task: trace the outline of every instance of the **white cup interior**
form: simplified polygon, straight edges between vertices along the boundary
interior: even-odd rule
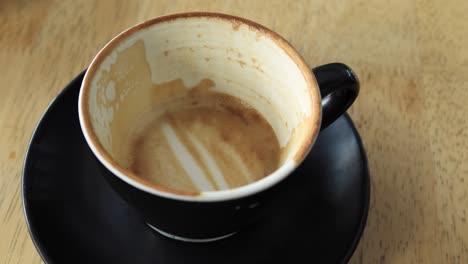
[[[180,199],[207,200],[237,197],[266,188],[286,177],[307,154],[319,130],[320,116],[320,97],[315,79],[307,66],[295,50],[282,38],[268,29],[246,20],[225,15],[192,13],[167,16],[148,21],[129,29],[115,38],[104,47],[92,62],[84,79],[80,95],[79,110],[81,126],[87,141],[94,153],[102,163],[118,177],[140,189],[154,194]],[[231,95],[240,99],[256,109],[271,125],[276,135],[281,148],[280,168],[272,174],[259,181],[246,186],[225,191],[203,192],[188,195],[154,185],[141,179],[129,171],[121,158],[126,147],[123,143],[129,128],[142,113],[149,110],[156,104],[164,103],[171,93],[170,89],[162,90],[155,96],[153,87],[180,81],[187,90],[205,80],[214,82],[210,90]]]

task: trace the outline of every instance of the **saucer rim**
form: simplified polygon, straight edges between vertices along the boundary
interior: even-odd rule
[[[52,262],[51,257],[45,252],[43,243],[40,243],[38,238],[36,229],[31,222],[30,216],[28,211],[29,205],[25,195],[25,180],[31,157],[31,146],[36,139],[43,128],[44,124],[43,122],[46,117],[51,114],[59,101],[66,96],[68,91],[74,88],[77,82],[81,82],[87,70],[85,69],[70,81],[66,85],[50,102],[38,120],[29,140],[27,145],[27,149],[24,156],[21,177],[21,195],[22,207],[26,225],[30,236],[37,251],[40,256],[42,261],[47,264]],[[362,159],[364,172],[363,177],[363,190],[364,194],[362,206],[362,214],[355,234],[341,263],[348,263],[357,248],[361,240],[367,224],[370,206],[371,187],[370,180],[371,182],[368,162],[367,153],[359,133],[347,111],[343,116],[350,127],[360,151],[360,155]]]

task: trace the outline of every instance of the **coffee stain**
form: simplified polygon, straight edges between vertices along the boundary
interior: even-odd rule
[[[240,65],[243,69],[244,68],[246,64],[245,62],[241,60],[237,60],[237,61]]]
[[[202,95],[205,93],[209,92],[210,89],[216,86],[215,82],[213,80],[206,78],[207,79],[202,79],[199,83],[192,88],[188,90],[188,95],[191,96],[195,96]]]
[[[189,152],[208,179],[208,180],[215,189],[220,189],[216,183],[213,176],[207,166],[203,160],[200,153],[196,149],[192,141],[189,139],[188,132],[184,126],[184,125],[179,122],[175,116],[171,113],[167,113],[164,117],[162,122],[167,122],[173,129],[179,139]]]
[[[203,79],[196,85],[192,87],[186,87],[181,79],[179,79],[156,85],[159,94],[168,99],[169,104],[162,103],[158,104],[165,110],[155,109],[146,114],[151,118],[141,118],[142,122],[138,126],[151,128],[151,132],[144,128],[141,133],[136,132],[132,138],[145,137],[150,137],[150,139],[136,140],[133,149],[143,147],[147,151],[141,151],[148,154],[148,148],[159,148],[153,152],[162,153],[172,150],[165,145],[148,141],[164,138],[160,136],[150,135],[150,133],[161,134],[160,129],[155,129],[164,123],[169,124],[178,138],[182,143],[203,172],[207,179],[215,188],[219,189],[212,171],[208,167],[202,155],[197,149],[191,139],[192,135],[208,151],[218,167],[226,182],[230,188],[238,187],[267,176],[279,167],[280,150],[278,141],[271,125],[253,108],[239,99],[229,95],[213,91],[212,88],[217,85],[210,79]],[[138,166],[148,168],[152,166],[153,171],[140,172],[133,165],[133,169],[141,177],[159,183],[168,181],[164,179],[152,179],[161,175],[173,175],[172,186],[180,182],[192,180],[184,174],[180,176],[166,171],[160,171],[163,165],[158,165],[159,160],[146,160],[151,165],[142,165],[147,154],[136,158]],[[177,190],[190,192],[203,191],[192,188],[194,184],[184,183]],[[182,167],[179,163],[177,170],[182,171]],[[239,166],[243,167],[243,172],[239,173]],[[173,93],[167,91],[178,91]],[[249,135],[248,139],[244,135]],[[139,153],[137,149],[134,153]]]
[[[175,154],[171,151],[168,143],[164,137],[160,132],[160,128],[150,123],[138,137],[132,138],[132,144],[129,150],[130,165],[130,170],[134,173],[136,177],[140,178],[150,183],[167,188],[172,192],[184,192],[196,193],[197,189],[179,162]],[[156,171],[164,171],[173,177],[157,177],[159,176],[153,173]],[[151,157],[158,157],[157,162],[154,162]]]
[[[150,98],[152,103],[156,105],[157,104],[162,104],[172,99],[185,96],[188,91],[187,90],[182,79],[176,79],[174,80],[159,84],[152,84],[150,92],[151,92]]]
[[[101,78],[98,82],[98,86],[103,87],[98,89],[97,100],[98,107],[108,114],[112,121],[109,125],[110,131],[110,139],[106,144],[104,140],[100,140],[111,157],[117,161],[123,167],[128,167],[128,164],[124,162],[122,157],[128,147],[123,143],[127,137],[129,120],[134,120],[151,106],[151,91],[147,88],[152,86],[151,74],[150,67],[146,60],[146,50],[143,40],[138,40],[134,44],[118,54],[116,63],[112,64],[109,71],[101,71]],[[110,83],[113,83],[115,98],[122,99],[110,101],[106,99],[105,90]],[[132,68],[127,66],[132,64]]]
[[[256,69],[262,73],[265,73],[263,69],[258,65],[255,65],[253,66],[255,70]]]
[[[250,106],[244,103],[241,105],[233,103],[227,103],[224,107],[229,113],[235,116],[236,116],[243,121],[245,125],[251,125],[257,122],[261,122],[263,118],[257,111],[245,111],[247,110],[244,110],[249,108],[253,110],[253,107]],[[231,97],[227,97],[222,99],[224,101],[232,101]]]
[[[241,25],[241,22],[236,20],[232,20],[231,22],[232,24],[232,28],[234,31],[238,31]]]
[[[318,129],[319,125],[317,120],[311,116],[303,118],[300,124],[295,127],[294,128],[289,141],[287,145],[281,148],[281,155],[280,162],[285,162],[287,159],[286,154],[291,153],[291,150],[297,149],[293,158],[296,163],[299,163],[309,149],[310,144],[311,145],[314,138],[313,137],[305,138],[309,133],[309,131],[314,129]]]
[[[8,159],[12,160],[16,159],[16,152],[15,151],[11,151],[9,154]]]
[[[182,79],[176,79],[157,84],[152,83],[150,67],[146,60],[146,49],[143,41],[139,40],[119,54],[116,63],[112,64],[109,71],[103,71],[99,84],[105,87],[111,82],[115,82],[115,98],[124,98],[123,100],[105,101],[105,94],[98,95],[98,106],[105,108],[112,108],[114,112],[110,128],[112,137],[111,146],[106,149],[112,158],[122,167],[130,170],[129,175],[139,178],[148,186],[167,188],[174,193],[189,192],[196,194],[201,190],[197,190],[181,166],[171,166],[178,163],[176,156],[167,154],[169,148],[154,125],[157,124],[159,118],[170,112],[171,118],[184,121],[171,123],[190,153],[208,177],[210,182],[214,182],[213,177],[198,153],[184,133],[188,131],[196,137],[216,160],[223,175],[231,188],[243,185],[266,176],[278,168],[281,150],[272,126],[255,110],[232,96],[215,92],[216,83],[207,77],[192,87],[187,87]],[[216,107],[217,111],[211,111],[213,107],[206,102],[217,101]],[[145,157],[158,157],[158,164],[153,160],[144,160]],[[178,112],[173,109],[183,110],[187,107],[195,110]],[[236,60],[242,68],[247,64],[243,61]],[[158,175],[174,175],[174,177],[158,177]],[[222,122],[227,116],[232,119],[228,122]],[[156,169],[167,173],[153,173]],[[245,172],[239,173],[239,165]],[[235,52],[231,48],[228,53]],[[234,60],[229,55],[228,60]],[[114,102],[120,102],[120,107]],[[207,123],[211,129],[206,128]],[[244,135],[249,135],[248,140]]]

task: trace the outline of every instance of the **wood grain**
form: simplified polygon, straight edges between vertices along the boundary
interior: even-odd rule
[[[350,263],[468,263],[468,129],[467,124],[468,100],[468,19],[468,1],[408,0],[382,1],[353,0],[253,1],[184,1],[180,0],[116,1],[104,0],[54,1],[0,0],[0,238],[0,263],[41,263],[40,258],[29,236],[23,215],[20,194],[21,167],[27,144],[35,125],[48,104],[69,80],[85,68],[99,49],[113,36],[124,29],[141,21],[164,14],[186,11],[217,11],[252,19],[280,33],[294,45],[311,66],[336,61],[345,62],[354,68],[361,79],[362,87],[360,97],[350,111],[361,134],[368,152],[372,179],[372,201],[368,223],[362,240]]]

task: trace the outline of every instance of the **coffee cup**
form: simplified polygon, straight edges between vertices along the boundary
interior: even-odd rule
[[[79,99],[79,119],[84,136],[98,163],[103,175],[111,185],[142,217],[149,227],[166,236],[183,241],[200,242],[212,241],[228,237],[254,221],[259,220],[266,207],[274,206],[274,197],[284,186],[283,182],[300,165],[311,149],[319,132],[343,114],[356,98],[359,90],[359,80],[349,67],[340,63],[327,64],[311,70],[296,50],[278,34],[254,22],[242,18],[216,13],[182,13],[155,18],[129,28],[112,39],[93,59],[83,79]]]

